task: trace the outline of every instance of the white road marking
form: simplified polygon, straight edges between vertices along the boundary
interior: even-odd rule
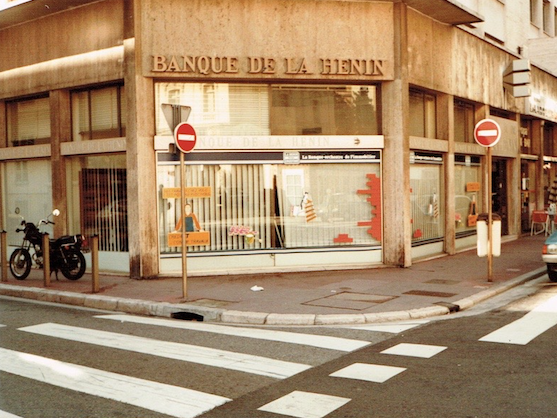
[[[538,306],[521,318],[481,338],[480,341],[502,343],[510,344],[525,345],[541,334],[557,324],[557,295]]]
[[[96,318],[109,319],[124,322],[129,322],[142,324],[162,326],[174,328],[214,333],[224,335],[241,337],[296,344],[310,346],[345,352],[350,352],[364,347],[370,345],[370,342],[364,341],[327,336],[295,333],[291,332],[268,330],[253,328],[245,328],[211,324],[200,322],[194,322],[126,315],[101,315]]]
[[[352,379],[362,380],[371,382],[382,383],[401,373],[407,369],[405,368],[390,366],[359,363],[355,363],[329,375],[332,377],[338,377]]]
[[[20,418],[22,417],[12,414],[11,414],[5,411],[0,410],[0,418]]]
[[[96,330],[49,323],[21,328],[19,330],[37,334],[97,345],[152,355],[167,358],[249,373],[282,379],[312,368],[308,365],[283,361],[268,358],[185,344],[163,341],[147,338]]]
[[[322,418],[349,402],[351,399],[321,394],[298,391],[294,391],[289,394],[280,398],[261,407],[257,410],[299,418]]]
[[[365,330],[370,331],[383,332],[397,334],[408,330],[424,324],[431,321],[425,320],[419,320],[409,323],[387,323],[383,324],[379,323],[360,326],[351,326],[347,328],[357,330]]]
[[[406,356],[424,358],[430,358],[443,351],[448,347],[441,346],[418,344],[401,343],[383,351],[380,353],[387,354]]]
[[[125,403],[180,418],[193,418],[229,401],[231,399],[175,386],[150,381],[55,360],[35,355],[0,348],[0,370],[13,374],[67,389]]]

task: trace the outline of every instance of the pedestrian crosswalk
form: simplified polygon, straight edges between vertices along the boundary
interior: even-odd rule
[[[539,305],[520,319],[509,324],[481,338],[480,341],[510,344],[525,345],[541,334],[557,324],[557,296],[554,297]]]
[[[191,332],[212,336],[245,340],[246,351],[258,341],[290,347],[285,351],[295,352],[311,346],[311,353],[334,353],[336,358],[371,345],[373,333],[401,333],[424,323],[424,321],[393,324],[381,324],[342,328],[358,330],[347,334],[357,338],[333,337],[330,332],[309,333],[302,330],[286,331],[269,328],[245,327],[116,314],[94,316],[98,328],[49,322],[16,328],[23,335],[32,335],[52,341],[82,344],[102,350],[113,350],[119,353],[136,353],[153,358],[165,359],[183,364],[195,364],[241,374],[275,380],[287,379],[331,359],[325,355],[323,361],[303,361],[306,357],[293,354],[288,360],[276,358],[272,350],[265,356],[244,352],[206,347],[199,344],[163,340],[151,336],[152,329],[172,329],[189,336]],[[49,385],[118,402],[173,417],[194,418],[232,401],[236,396],[216,391],[212,393],[189,386],[187,381],[181,386],[160,382],[140,376],[110,371],[49,357],[0,347],[0,371]],[[348,379],[373,384],[383,384],[393,379],[404,379],[408,369],[420,362],[428,362],[449,350],[448,346],[398,342],[380,352],[373,358],[386,360],[365,362],[361,359],[327,373],[334,380]],[[293,390],[259,406],[256,410],[297,418],[323,418],[339,410],[352,401],[350,397],[300,390]],[[541,334],[557,324],[557,296],[526,313],[523,317],[484,336],[479,341],[526,345]],[[0,410],[0,418],[19,418],[14,413]],[[400,356],[396,366],[388,364],[388,356]],[[126,332],[125,326],[134,326],[134,332]],[[176,340],[186,341],[185,337]]]
[[[44,357],[0,348],[0,370],[48,384],[133,405],[181,418],[193,418],[204,412],[229,401],[230,399],[175,386],[145,380],[65,362],[59,361]]]
[[[228,397],[107,371],[33,354],[0,348],[0,371],[42,383],[131,405],[174,417],[193,418],[230,401]],[[64,341],[98,347],[102,349],[114,349],[126,353],[135,353],[192,364],[196,364],[278,380],[285,379],[312,368],[313,365],[261,356],[153,338],[80,326],[47,322],[18,328],[19,332],[48,338],[52,341]],[[112,321],[140,326],[172,328],[184,332],[192,331],[220,336],[234,337],[251,342],[259,340],[291,346],[293,351],[298,347],[310,347],[324,353],[336,352],[335,357],[370,345],[369,340],[337,337],[328,335],[255,328],[250,328],[148,317],[112,314],[95,316],[100,322]],[[0,410],[0,417],[13,418],[18,416]]]

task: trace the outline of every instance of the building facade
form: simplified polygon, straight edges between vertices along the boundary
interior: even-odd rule
[[[51,233],[99,234],[101,270],[128,273],[136,279],[179,274],[181,267],[181,229],[188,231],[188,272],[195,275],[372,267],[378,265],[410,266],[415,259],[451,253],[476,245],[475,217],[490,204],[502,218],[502,232],[509,240],[530,231],[530,214],[556,200],[557,124],[557,59],[549,52],[555,44],[557,3],[539,0],[418,0],[368,1],[266,0],[157,1],[153,0],[64,0],[48,9],[36,1],[3,1],[0,13],[0,147],[2,228],[8,231],[8,244],[17,245],[18,212],[37,220],[57,206],[62,214]],[[493,148],[493,172],[486,173],[486,149],[474,142],[474,124],[485,118],[496,119],[502,130],[501,140]],[[184,155],[184,170],[174,146],[174,126],[185,118],[198,135],[194,150]],[[518,90],[503,80],[513,63],[529,64]],[[181,184],[185,185],[186,201],[181,204]],[[490,175],[493,190],[486,190]]]

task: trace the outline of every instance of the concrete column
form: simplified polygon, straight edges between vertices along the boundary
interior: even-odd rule
[[[508,172],[508,177],[507,181],[509,186],[507,189],[508,197],[508,235],[521,235],[521,166],[520,143],[520,131],[518,128],[515,140],[518,145],[516,156],[512,159],[510,159],[507,174]],[[520,115],[516,114],[515,119],[517,126],[520,127]]]
[[[130,277],[137,279],[145,279],[157,277],[159,268],[158,263],[159,259],[158,240],[156,177],[156,163],[154,147],[154,133],[155,135],[153,81],[142,76],[142,58],[140,25],[141,21],[141,0],[126,0],[124,30],[127,36],[124,42],[124,62],[127,114],[127,174],[128,220],[130,263]]]
[[[0,130],[0,148],[4,148],[7,147],[7,128],[6,105],[4,100],[0,100],[0,126],[5,128]],[[0,230],[4,230],[6,227],[4,223],[4,207],[5,203],[4,198],[4,179],[5,169],[3,163],[0,167]],[[1,247],[0,251],[4,251]]]
[[[454,96],[440,93],[437,97],[437,125],[438,137],[441,139],[446,139],[448,143],[448,150],[444,158],[444,187],[445,191],[444,195],[445,221],[445,252],[452,255],[456,253],[455,203],[455,161],[454,120]]]
[[[67,217],[68,219],[67,206],[66,169],[65,159],[61,154],[61,143],[71,141],[71,116],[70,93],[65,90],[56,90],[50,92],[49,100],[50,104],[51,136],[51,164],[52,186],[52,195],[53,209],[57,207],[60,211],[60,215],[55,221],[54,232],[54,236],[59,236],[67,233]]]
[[[406,4],[399,2],[394,2],[394,40],[393,44],[395,49],[395,80],[382,83],[383,121],[383,132],[385,139],[385,146],[383,154],[383,185],[384,189],[383,234],[383,255],[385,264],[406,267],[411,265],[411,225],[409,163],[409,141],[408,126],[409,104],[409,88],[407,70],[408,63],[407,50],[407,13]]]
[[[536,190],[535,203],[535,207],[538,211],[544,208],[544,163],[543,158],[545,153],[543,137],[544,125],[544,121],[538,119],[532,121],[532,132],[531,132],[534,151],[538,158],[536,165],[536,171],[535,186]]]

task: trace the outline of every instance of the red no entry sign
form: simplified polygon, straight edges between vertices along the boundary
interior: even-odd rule
[[[480,145],[486,147],[491,147],[495,145],[500,139],[501,135],[501,129],[499,125],[496,121],[489,119],[484,119],[476,124],[474,131],[474,137],[476,142]]]
[[[196,144],[196,139],[197,139],[195,130],[190,124],[186,123],[180,123],[175,129],[174,133],[175,143],[176,145],[182,152],[187,153],[193,150]]]

